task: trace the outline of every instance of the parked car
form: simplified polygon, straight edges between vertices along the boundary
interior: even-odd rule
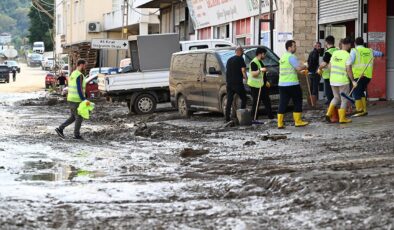
[[[106,75],[110,75],[117,74],[118,72],[118,68],[114,67],[101,67],[101,73]],[[90,69],[89,73],[89,77],[96,76],[99,74],[100,70],[100,68],[94,68]]]
[[[61,72],[63,72],[67,78],[69,75],[69,65],[68,64],[64,64],[61,69]]]
[[[185,117],[189,116],[195,111],[207,111],[220,112],[224,113],[227,102],[226,91],[226,64],[228,59],[234,55],[235,48],[226,48],[222,49],[210,49],[180,52],[173,54],[171,62],[170,75],[170,96],[172,105],[177,108],[180,114]],[[277,55],[273,53],[270,49],[265,47],[267,50],[267,57],[263,62],[268,69],[267,77],[271,84],[270,94],[278,94],[279,66],[279,59]],[[243,47],[245,52],[244,57],[247,66],[255,56],[256,46]],[[245,88],[250,91],[248,87]]]
[[[29,55],[28,54],[27,61],[27,66],[32,67],[42,66],[41,65],[41,63],[43,59],[43,55],[34,53],[33,53]]]
[[[42,70],[48,70],[48,71],[52,69],[54,65],[54,58],[52,57],[44,57],[44,61],[43,59],[41,66]]]
[[[217,48],[228,47],[234,47],[236,46],[232,43],[226,40],[220,39],[208,39],[206,40],[198,40],[184,41],[180,41],[181,52],[182,51],[194,50],[205,49]]]
[[[3,63],[6,64],[12,71],[12,69],[16,69],[16,70],[19,74],[21,70],[20,67],[20,66],[18,62],[13,60],[7,60]]]
[[[4,64],[0,64],[0,82],[9,83],[10,77],[10,70],[8,66]]]
[[[45,88],[47,89],[51,87],[51,86],[55,86],[56,84],[56,78],[54,73],[52,73],[48,72],[45,77]]]

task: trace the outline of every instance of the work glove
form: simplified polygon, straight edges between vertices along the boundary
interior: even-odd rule
[[[269,82],[267,81],[265,84],[266,88],[270,88],[271,86]]]
[[[322,76],[323,71],[321,71],[323,70],[319,68],[317,72],[318,75]]]
[[[352,81],[353,88],[356,88],[358,84],[357,83],[356,81]]]

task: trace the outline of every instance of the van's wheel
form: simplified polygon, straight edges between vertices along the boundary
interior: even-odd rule
[[[133,105],[135,113],[140,114],[147,114],[152,113],[155,111],[157,103],[155,98],[152,95],[148,94],[140,94],[142,95],[138,96],[134,102],[134,105]]]
[[[132,103],[131,104],[131,100],[129,100],[127,101],[127,105],[129,113],[130,114],[135,113],[134,107]]]
[[[193,113],[189,110],[186,99],[184,96],[180,95],[178,98],[177,103],[178,111],[181,116],[187,118],[191,116],[192,114]]]

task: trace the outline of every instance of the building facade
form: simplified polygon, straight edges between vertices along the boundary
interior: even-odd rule
[[[376,58],[374,62],[374,68],[373,79],[370,84],[368,90],[368,95],[370,98],[385,99],[394,99],[394,68],[393,57],[394,47],[393,43],[394,29],[394,2],[390,0],[318,0],[318,15],[319,39],[323,42],[325,37],[332,34],[336,39],[338,44],[340,38],[348,37],[352,38],[363,37],[366,44],[369,48],[381,51],[387,55],[387,58]]]

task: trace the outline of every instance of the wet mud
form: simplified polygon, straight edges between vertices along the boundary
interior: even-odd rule
[[[189,119],[183,119],[169,106],[162,107],[157,113],[149,115],[130,115],[123,104],[109,104],[102,100],[96,101],[96,108],[89,121],[84,121],[82,131],[85,141],[72,140],[72,126],[65,130],[66,140],[60,140],[53,130],[66,119],[69,113],[65,99],[43,95],[37,98],[5,101],[0,105],[0,114],[3,119],[0,128],[0,229],[7,229],[250,229],[394,229],[394,221],[394,103],[378,102],[370,105],[369,116],[353,119],[353,123],[344,125],[324,123],[324,110],[305,111],[304,118],[312,123],[303,129],[294,127],[290,112],[285,116],[286,130],[277,130],[275,121],[263,120],[264,124],[254,125],[250,127],[225,127],[222,115],[210,113],[197,113]]]

